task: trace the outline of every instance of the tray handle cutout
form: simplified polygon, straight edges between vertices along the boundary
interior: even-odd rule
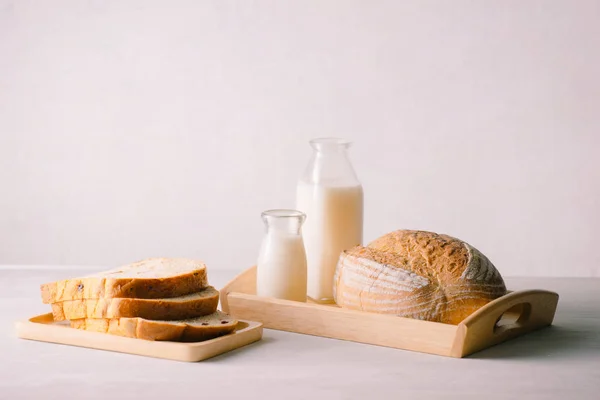
[[[497,320],[493,328],[494,335],[499,335],[507,331],[525,326],[531,315],[531,303],[520,303],[506,310]]]
[[[552,324],[559,297],[557,293],[544,290],[523,290],[509,293],[487,304],[461,322],[458,326],[457,335],[452,350],[452,356],[457,357],[463,357],[483,349],[506,341],[526,333],[548,326]]]

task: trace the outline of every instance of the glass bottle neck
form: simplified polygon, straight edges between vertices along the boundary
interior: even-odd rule
[[[305,214],[297,210],[281,209],[274,210],[268,210],[263,212],[261,216],[265,224],[267,233],[279,233],[291,235],[300,235],[302,226],[306,218]]]
[[[321,138],[314,139],[309,142],[314,151],[307,168],[301,180],[310,184],[318,184],[348,186],[354,186],[360,184],[349,158],[347,150],[349,149],[352,143],[346,140],[337,138]]]

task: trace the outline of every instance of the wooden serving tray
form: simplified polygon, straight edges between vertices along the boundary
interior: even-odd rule
[[[228,283],[221,291],[220,297],[223,311],[237,318],[242,318],[262,322],[266,328],[319,336],[451,357],[461,358],[481,350],[517,337],[552,324],[559,297],[557,293],[544,290],[529,290],[510,292],[504,296],[490,302],[456,325],[425,321],[388,315],[343,309],[334,304],[326,305],[309,302],[306,303],[256,296],[256,265],[244,271]]]
[[[262,339],[262,324],[258,322],[240,320],[234,332],[224,336],[200,342],[186,343],[182,342],[154,341],[124,337],[105,333],[93,332],[71,328],[68,321],[55,322],[51,313],[36,316],[24,321],[16,322],[17,337],[25,339],[104,350],[179,361],[192,362],[201,361],[244,346]]]

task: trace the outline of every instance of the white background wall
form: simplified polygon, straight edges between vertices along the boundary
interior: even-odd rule
[[[365,241],[399,228],[424,229],[451,234],[471,243],[490,257],[503,275],[600,276],[599,226],[600,166],[600,1],[115,1],[0,1],[0,263],[114,265],[152,256],[200,257],[212,268],[246,268],[254,263],[263,231],[260,212],[269,208],[294,206],[294,186],[311,153],[306,141],[318,136],[341,136],[355,141],[350,155],[366,191]]]

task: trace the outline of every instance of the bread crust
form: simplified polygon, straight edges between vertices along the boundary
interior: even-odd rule
[[[208,281],[206,265],[199,261],[183,259],[147,259],[95,275],[63,280],[42,284],[40,287],[42,302],[48,304],[69,300],[110,298],[130,298],[151,299],[177,297],[200,291],[208,286]],[[151,277],[111,277],[110,275],[123,271],[133,271],[132,274],[138,269],[149,263],[161,263],[173,265],[177,263],[188,263],[193,266],[184,272],[174,272],[171,276]]]
[[[54,321],[91,318],[108,318],[139,317],[154,320],[177,320],[198,317],[214,313],[217,309],[219,298],[219,293],[214,287],[210,286],[195,294],[172,298],[150,299],[126,298],[110,298],[90,299],[68,300],[51,304]]]
[[[399,230],[388,233],[365,246],[357,246],[341,253],[334,280],[334,299],[340,307],[371,312],[390,314],[417,319],[452,324],[457,324],[489,301],[506,294],[506,287],[500,274],[491,262],[479,251],[465,242],[451,236],[424,231],[410,230]]]
[[[185,342],[202,341],[225,335],[234,331],[238,321],[223,312],[217,311],[215,313],[199,318],[176,321],[158,321],[139,318],[99,319],[79,319],[70,321],[73,328],[133,338],[155,341],[181,341]]]

